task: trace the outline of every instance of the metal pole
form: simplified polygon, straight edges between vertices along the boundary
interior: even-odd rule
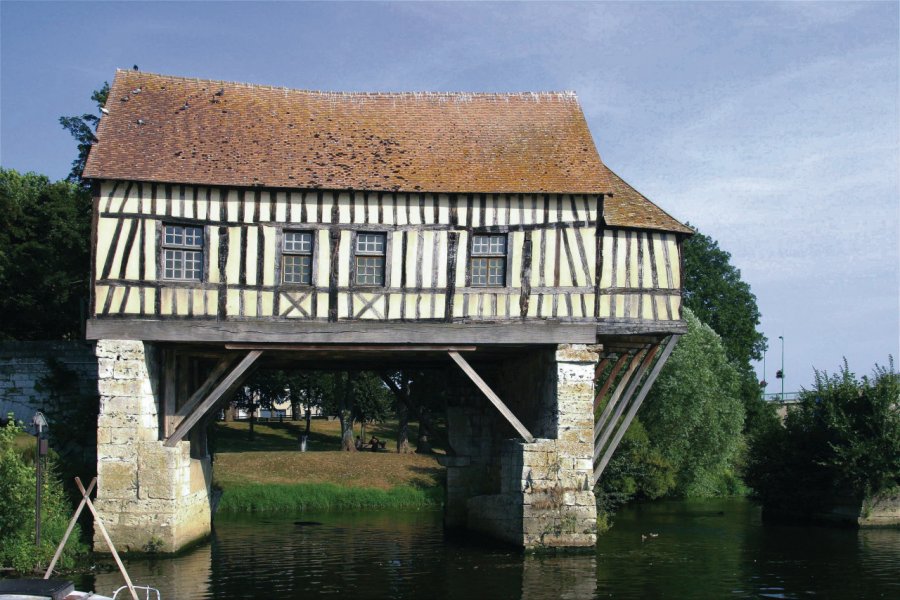
[[[41,412],[37,411],[33,417],[33,422],[36,432],[36,445],[35,458],[36,480],[35,511],[35,543],[38,548],[40,546],[41,532],[40,524],[41,520],[41,504],[42,482],[42,467],[41,458],[43,454],[42,434],[43,428],[48,425],[47,420]]]
[[[41,535],[40,527],[41,515],[41,500],[42,478],[40,451],[40,429],[36,433],[35,467],[36,469],[36,486],[35,509],[35,545],[39,548]]]
[[[784,386],[785,379],[784,362],[784,336],[778,336],[781,341],[781,399],[782,405],[785,401]]]

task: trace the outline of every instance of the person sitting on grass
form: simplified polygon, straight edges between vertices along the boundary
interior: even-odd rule
[[[379,440],[377,437],[373,436],[369,442],[368,444],[370,447],[372,452],[376,452],[378,450],[379,444]]]
[[[355,441],[355,446],[356,450],[361,450],[363,446],[362,440],[361,439],[359,435],[357,435]]]

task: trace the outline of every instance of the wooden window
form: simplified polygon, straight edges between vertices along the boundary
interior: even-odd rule
[[[302,284],[307,285],[311,284],[313,241],[312,232],[285,231],[283,236],[282,257],[282,283]]]
[[[504,287],[506,283],[507,241],[506,235],[481,235],[477,234],[472,236],[470,259],[470,282],[472,286],[487,287]]]
[[[164,279],[177,280],[200,281],[203,276],[203,257],[204,237],[203,228],[199,227],[176,225],[165,225],[162,242],[163,264]]]
[[[355,252],[355,284],[362,286],[385,286],[386,241],[386,233],[360,233],[356,235]]]

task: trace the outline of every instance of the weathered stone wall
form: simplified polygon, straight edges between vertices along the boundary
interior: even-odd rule
[[[208,493],[211,471],[209,459],[191,459],[189,442],[183,442],[172,448],[165,448],[160,438],[158,365],[153,346],[137,341],[99,340],[96,347],[100,409],[98,421],[98,491],[96,505],[118,551],[142,551],[150,549],[165,552],[173,552],[210,533],[210,509]],[[94,544],[97,550],[105,550],[100,532],[96,530]]]
[[[59,341],[55,342],[0,342],[0,417],[5,418],[11,411],[16,419],[30,423],[35,410],[47,411],[54,391],[48,387],[47,380],[54,375],[51,365],[54,361],[74,375],[70,385],[56,393],[55,401],[70,402],[97,395],[97,364],[92,343]]]
[[[507,364],[502,391],[497,391],[501,398],[520,397],[524,400],[515,404],[530,408],[524,419],[540,437],[533,443],[510,439],[506,441],[500,454],[499,493],[471,497],[466,503],[468,528],[526,548],[592,546],[596,543],[596,509],[592,486],[593,426],[593,383],[597,354],[590,347],[565,345],[539,355],[525,358],[517,365]]]

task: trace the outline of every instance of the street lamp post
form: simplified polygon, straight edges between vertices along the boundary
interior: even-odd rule
[[[781,341],[781,400],[783,405],[785,400],[784,387],[785,380],[784,363],[784,336],[778,336]]]
[[[37,411],[33,418],[33,423],[35,427],[36,437],[36,450],[35,457],[36,479],[35,516],[35,542],[36,546],[40,547],[41,529],[41,505],[42,483],[42,458],[47,452],[47,442],[43,435],[43,430],[48,424],[47,420],[41,412]]]

